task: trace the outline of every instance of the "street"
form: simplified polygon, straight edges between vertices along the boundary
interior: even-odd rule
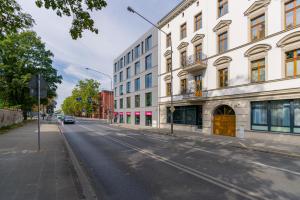
[[[260,152],[248,151],[230,146],[222,146],[209,143],[197,142],[186,139],[142,132],[137,130],[129,130],[121,129],[94,121],[78,120],[75,125],[62,125],[62,130],[76,155],[87,171],[92,181],[99,199],[121,200],[172,199],[235,200],[255,199],[284,200],[300,200],[300,195],[300,159]]]

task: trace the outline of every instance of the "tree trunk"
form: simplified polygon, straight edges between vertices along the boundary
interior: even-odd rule
[[[27,120],[27,111],[25,110],[23,110],[23,115],[24,121]]]

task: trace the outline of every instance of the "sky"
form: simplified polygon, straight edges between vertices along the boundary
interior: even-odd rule
[[[56,16],[55,12],[41,8],[37,8],[33,0],[17,0],[24,11],[30,14],[34,19],[36,23],[33,29],[46,44],[46,47],[54,53],[53,66],[58,70],[58,74],[63,75],[63,82],[58,88],[57,92],[58,96],[57,100],[59,108],[65,98],[71,95],[71,91],[79,80],[89,78],[97,79],[101,84],[101,89],[110,89],[110,80],[99,74],[85,70],[86,66],[111,75],[113,72],[113,59],[118,56],[128,47],[133,43],[142,35],[152,27],[147,23],[133,14],[128,12],[126,8],[130,6],[141,13],[153,22],[157,22],[182,0],[107,0],[108,6],[102,10],[91,13],[92,17],[95,21],[95,25],[99,30],[99,34],[95,34],[88,31],[83,32],[83,38],[75,40],[72,39],[69,33],[69,29],[71,25],[71,18],[63,17],[63,18]]]

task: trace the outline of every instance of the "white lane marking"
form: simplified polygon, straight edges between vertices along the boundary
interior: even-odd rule
[[[253,200],[262,199],[267,199],[260,196],[256,193],[249,191],[246,189],[242,188],[230,183],[226,182],[222,180],[209,175],[194,169],[182,164],[172,161],[167,158],[158,155],[151,152],[147,150],[144,150],[125,142],[115,138],[108,136],[112,141],[114,141],[119,144],[136,151],[147,156],[160,161],[179,170],[187,173],[203,180],[209,182],[222,188],[249,199]]]
[[[298,172],[290,170],[283,168],[277,167],[270,165],[265,164],[253,161],[243,161],[258,166],[266,168],[270,168],[276,170],[277,170],[289,173],[299,176],[300,176],[300,172]],[[227,156],[221,155],[217,153],[210,151],[206,150],[196,147],[190,147],[186,145],[180,144],[179,146],[185,147],[186,148],[190,148],[210,154],[211,154],[222,157],[229,157]],[[85,126],[79,125],[80,126],[90,131],[96,131]],[[239,159],[233,158],[230,156],[232,160],[240,161]],[[136,140],[136,138],[130,136],[126,136],[128,137]],[[125,134],[119,133],[117,133],[123,136],[125,136]],[[101,133],[102,136],[106,134]],[[99,133],[98,135],[100,135]],[[153,137],[152,139],[154,139]]]
[[[83,125],[77,125],[87,130],[92,131],[94,132],[95,130],[90,128]]]
[[[97,124],[96,126],[109,129],[112,130],[119,131],[120,129],[113,128],[108,126]]]
[[[295,171],[289,170],[282,168],[276,167],[269,165],[264,164],[259,162],[250,162],[250,163],[261,166],[261,167],[270,168],[286,172],[299,176],[300,176],[300,173]]]

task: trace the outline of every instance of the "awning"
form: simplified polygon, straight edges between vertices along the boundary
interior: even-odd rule
[[[147,116],[152,116],[152,111],[146,111],[145,114]]]
[[[126,112],[127,117],[129,115],[131,115],[131,112]]]
[[[140,112],[135,112],[135,116],[140,116]]]
[[[117,116],[118,114],[118,112],[114,112],[114,115]]]
[[[123,116],[123,112],[118,113]]]

